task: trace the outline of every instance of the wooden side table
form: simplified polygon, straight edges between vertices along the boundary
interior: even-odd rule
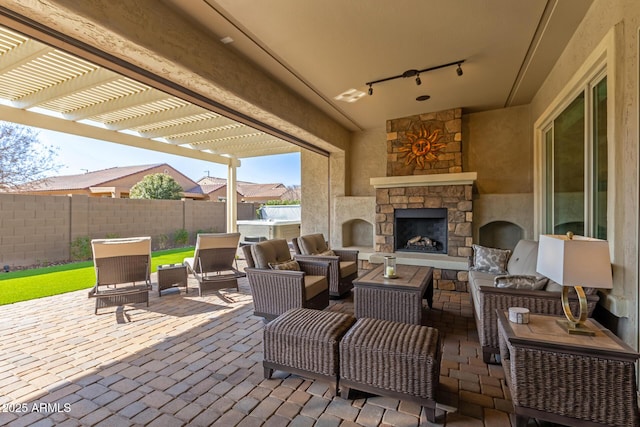
[[[640,355],[593,319],[588,319],[585,325],[597,332],[595,336],[570,335],[556,321],[562,317],[556,316],[531,314],[529,324],[514,324],[508,320],[508,312],[498,310],[499,337],[501,358],[514,405],[517,426],[526,426],[529,418],[533,418],[568,425],[593,426],[639,426],[640,418],[637,402],[635,364]]]
[[[176,286],[184,286],[186,294],[188,291],[187,267],[183,264],[171,264],[169,265],[161,265],[157,267],[158,294],[160,298],[162,295],[162,291]]]

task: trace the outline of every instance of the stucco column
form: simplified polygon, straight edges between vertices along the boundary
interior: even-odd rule
[[[237,192],[236,167],[239,162],[231,161],[228,166],[226,205],[226,233],[237,232]]]

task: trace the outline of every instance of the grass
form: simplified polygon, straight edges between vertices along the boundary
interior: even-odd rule
[[[6,273],[0,273],[0,305],[2,305],[60,294],[78,290],[91,288],[95,283],[95,274],[92,261],[85,261],[55,266],[17,271]],[[156,271],[158,265],[182,263],[183,259],[193,255],[194,247],[158,251],[152,253],[152,272]]]

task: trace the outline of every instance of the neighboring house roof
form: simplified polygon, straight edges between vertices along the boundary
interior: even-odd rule
[[[161,163],[157,164],[117,167],[115,167],[81,174],[50,177],[25,184],[22,190],[17,191],[55,191],[68,190],[89,189],[93,187],[108,187],[112,182],[132,175],[141,173],[164,166],[169,169],[178,174],[186,180],[194,182],[166,163]]]
[[[238,190],[244,197],[263,198],[280,198],[288,189],[282,184],[238,184]]]
[[[249,198],[272,199],[279,199],[283,194],[287,192],[287,188],[282,183],[275,183],[261,184],[243,181],[237,181],[237,191],[242,197]],[[227,180],[223,178],[213,177],[204,177],[198,181],[199,186],[189,191],[194,192],[201,192],[204,194],[209,194],[225,186],[226,186]]]

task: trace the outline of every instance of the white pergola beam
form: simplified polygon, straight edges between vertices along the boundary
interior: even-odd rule
[[[200,107],[186,103],[185,105],[177,108],[129,118],[111,122],[105,125],[108,129],[115,130],[120,130],[129,129],[144,132],[144,129],[155,129],[162,125],[164,123],[176,120],[180,121],[190,117],[209,113],[214,114]]]
[[[211,132],[214,132],[216,128],[233,125],[237,123],[223,116],[214,117],[202,120],[196,120],[185,123],[177,124],[173,126],[168,126],[148,131],[140,132],[141,135],[152,138],[163,137],[168,139],[173,138],[181,138],[182,135],[194,134],[195,135],[205,135]],[[184,118],[188,120],[189,116]],[[202,137],[197,139],[202,139]]]
[[[0,74],[5,74],[46,54],[46,53],[54,51],[55,49],[29,39],[17,46],[2,56],[2,61],[0,67]]]
[[[149,89],[142,92],[124,95],[120,97],[101,102],[69,112],[62,113],[65,119],[75,121],[85,119],[90,119],[93,117],[107,114],[128,108],[139,106],[166,99],[170,99],[171,96],[160,91]]]
[[[232,164],[240,166],[239,160],[203,151],[196,150],[143,138],[124,133],[96,127],[89,125],[57,118],[37,113],[6,106],[0,105],[0,114],[5,121],[81,136],[154,151],[227,165]]]
[[[25,109],[42,105],[55,100],[67,97],[71,94],[89,89],[122,78],[100,68],[76,78],[67,80],[55,85],[12,101],[12,105],[18,108]]]

